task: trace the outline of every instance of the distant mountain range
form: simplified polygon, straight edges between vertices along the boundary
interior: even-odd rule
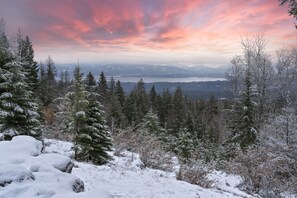
[[[224,74],[227,68],[223,67],[214,68],[210,67],[203,66],[195,67],[179,66],[147,65],[122,65],[114,64],[92,65],[88,65],[82,64],[81,67],[82,72],[86,74],[90,71],[93,75],[98,76],[101,71],[105,71],[104,72],[106,76],[111,76],[134,77],[168,77],[172,78],[177,77],[224,77]],[[75,65],[56,65],[58,71],[69,69],[67,70],[71,71],[74,69]]]

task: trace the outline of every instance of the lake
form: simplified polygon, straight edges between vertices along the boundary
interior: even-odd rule
[[[119,80],[122,82],[137,82],[142,78],[145,83],[165,82],[175,83],[178,82],[188,83],[189,82],[201,82],[218,81],[226,81],[226,79],[224,78],[206,77],[181,77],[183,78],[177,77],[169,77],[165,78],[161,77],[128,77],[118,76],[114,76],[115,81]],[[107,78],[108,82],[109,81],[111,77],[109,75]]]

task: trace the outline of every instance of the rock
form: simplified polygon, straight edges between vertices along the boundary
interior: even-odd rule
[[[59,154],[53,153],[46,153],[37,157],[39,162],[43,163],[41,164],[46,164],[51,165],[55,168],[61,171],[62,172],[71,173],[73,166],[74,168],[74,164],[72,161],[69,157],[63,156]]]
[[[66,167],[65,173],[66,172],[67,173],[71,173],[74,166],[74,163],[72,161],[70,162],[69,163]]]
[[[5,186],[13,182],[17,182],[20,183],[24,181],[25,180],[34,180],[35,178],[32,172],[21,166],[15,165],[9,165],[11,166],[6,165],[2,165],[0,171],[0,186],[4,187]]]
[[[84,182],[81,180],[77,178],[72,186],[72,190],[77,193],[85,191],[84,190]]]

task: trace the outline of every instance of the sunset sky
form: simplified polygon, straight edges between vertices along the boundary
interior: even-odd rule
[[[153,63],[160,64],[183,63],[216,66],[227,64],[232,56],[241,52],[240,38],[246,36],[264,32],[269,43],[267,49],[271,54],[275,49],[296,43],[297,39],[297,31],[294,26],[294,20],[292,16],[288,16],[287,7],[280,7],[277,0],[143,0],[0,0],[0,16],[5,19],[7,32],[11,38],[20,29],[23,34],[28,35],[33,42],[37,61],[46,59],[49,54],[58,63],[75,63],[78,59],[84,63]]]

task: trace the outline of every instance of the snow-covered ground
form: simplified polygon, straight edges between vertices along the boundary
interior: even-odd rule
[[[219,172],[213,172],[208,177],[214,180],[213,188],[207,189],[181,181],[175,180],[175,173],[146,168],[142,168],[142,163],[137,154],[133,154],[133,162],[131,153],[127,151],[121,153],[121,156],[114,156],[112,152],[110,153],[113,157],[113,161],[104,166],[96,166],[91,164],[76,162],[71,174],[62,172],[66,165],[70,162],[70,158],[73,154],[72,147],[72,143],[54,140],[45,140],[45,146],[44,154],[40,154],[41,143],[30,137],[19,136],[8,142],[0,142],[0,198],[15,197],[29,198],[34,197],[40,197],[44,198],[51,197],[85,197],[90,198],[94,197],[99,198],[111,197],[118,198],[165,198],[232,197],[252,197],[236,188],[241,181],[240,177]],[[84,182],[85,192],[77,193],[73,192],[73,185],[81,180],[77,179],[79,178]],[[1,181],[11,181],[3,186]]]

